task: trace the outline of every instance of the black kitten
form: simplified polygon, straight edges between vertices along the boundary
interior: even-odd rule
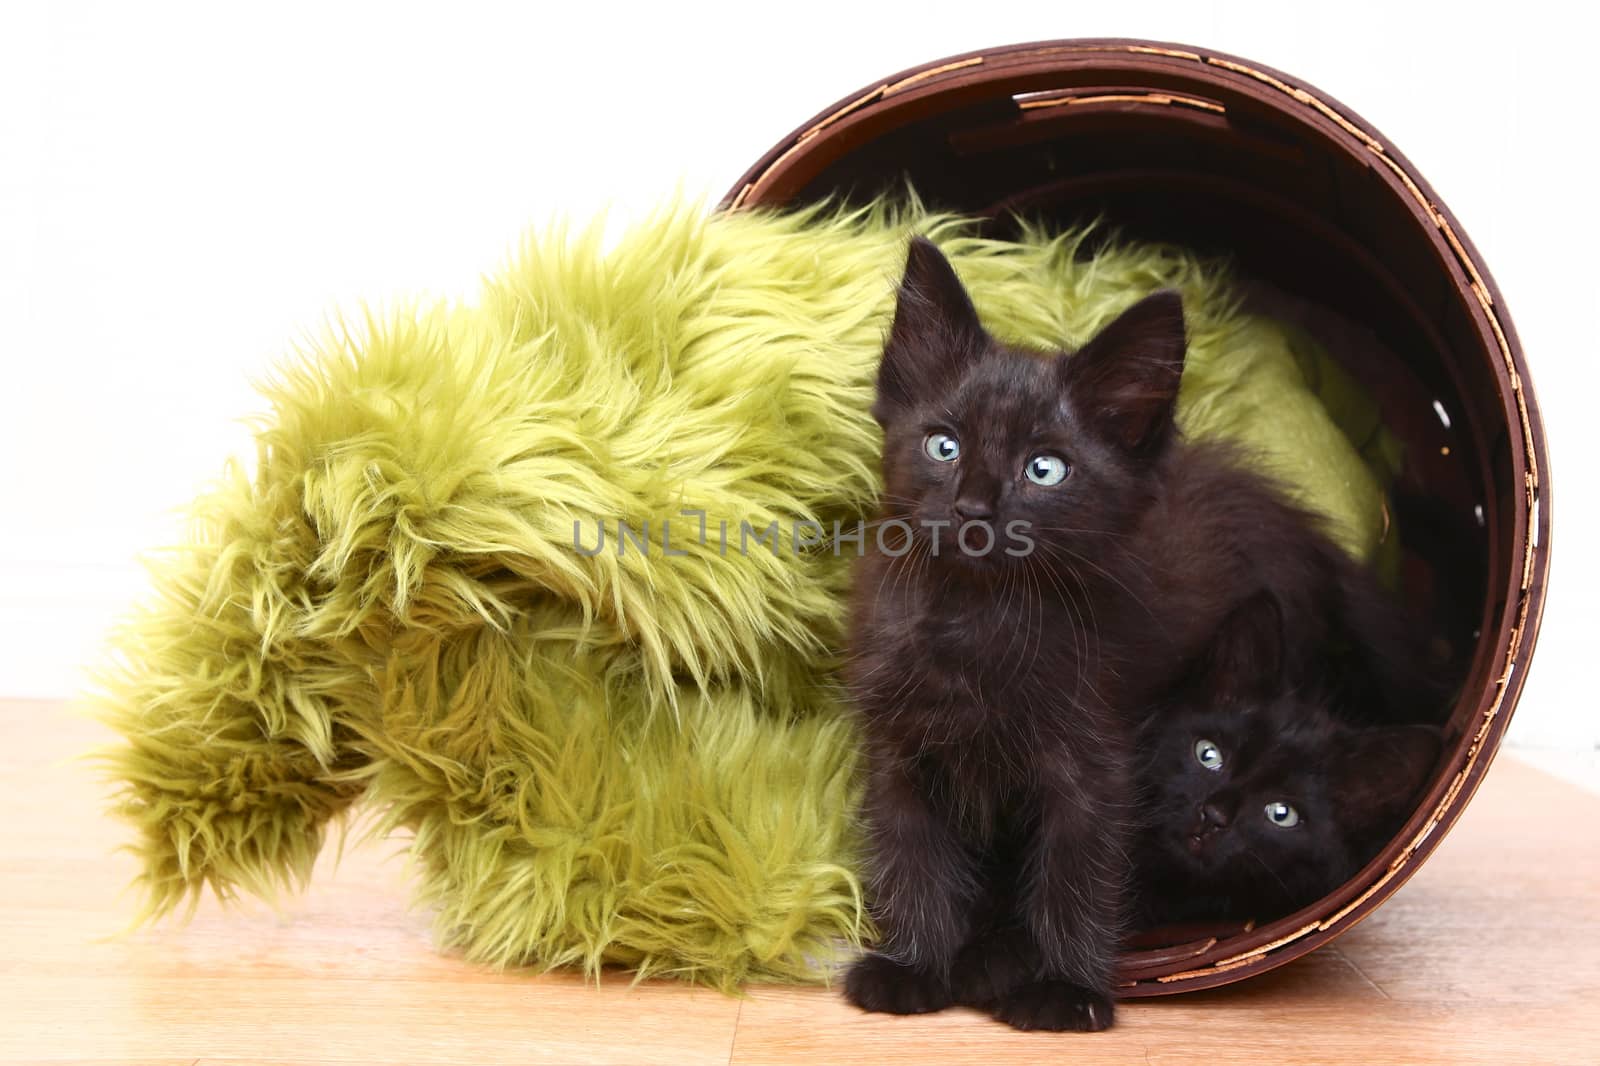
[[[1148,737],[1147,764],[1141,768],[1141,828],[1136,849],[1136,920],[1142,926],[1207,919],[1272,920],[1314,902],[1343,884],[1380,850],[1407,817],[1440,753],[1440,730],[1428,725],[1361,727],[1341,722],[1320,699],[1282,694],[1246,711],[1217,705],[1179,708],[1164,717]]]
[[[1317,900],[1338,887],[1376,854],[1403,822],[1441,752],[1441,731],[1433,725],[1363,725],[1372,708],[1362,698],[1370,684],[1353,684],[1348,670],[1321,668],[1300,679],[1286,674],[1294,632],[1286,630],[1272,596],[1262,592],[1236,606],[1165,699],[1153,706],[1140,733],[1140,827],[1137,837],[1135,911],[1140,926],[1208,919],[1272,920]],[[1430,716],[1433,705],[1419,705]]]
[[[879,375],[874,414],[884,429],[885,507],[854,577],[850,689],[863,718],[869,763],[867,802],[873,911],[885,941],[851,970],[845,993],[863,1008],[906,1013],[966,1002],[1022,1028],[1099,1029],[1111,1023],[1111,974],[1120,932],[1134,789],[1128,765],[1132,724],[1212,650],[1217,632],[1240,605],[1265,596],[1277,627],[1295,637],[1283,646],[1288,676],[1326,675],[1326,683],[1385,705],[1409,701],[1407,663],[1388,639],[1366,639],[1389,621],[1366,576],[1273,486],[1243,469],[1227,449],[1182,442],[1172,419],[1186,350],[1181,300],[1169,291],[1139,301],[1075,354],[1043,355],[1004,346],[984,331],[953,269],[931,242],[913,241]]]
[[[876,544],[855,573],[851,689],[865,722],[870,771],[866,812],[870,833],[873,908],[884,942],[850,971],[845,993],[865,1009],[905,1013],[936,1010],[955,1002],[983,1007],[1017,1028],[1101,1030],[1112,1022],[1111,985],[1127,871],[1124,826],[1132,814],[1126,719],[1109,704],[1104,686],[1144,651],[1149,581],[1138,555],[1121,546],[1160,495],[1152,476],[1174,437],[1172,415],[1185,346],[1181,303],[1174,293],[1159,293],[1137,304],[1070,359],[1010,349],[983,332],[959,279],[933,244],[914,240],[879,378],[875,415],[884,427],[885,507]]]

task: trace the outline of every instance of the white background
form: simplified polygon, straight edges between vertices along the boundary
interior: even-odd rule
[[[909,65],[988,45],[1070,36],[1138,36],[1215,47],[1285,70],[1341,99],[1390,136],[1426,175],[1468,228],[1504,290],[1529,356],[1555,459],[1555,573],[1536,663],[1511,731],[1515,741],[1593,768],[1600,730],[1591,683],[1597,668],[1600,526],[1588,457],[1596,437],[1595,117],[1586,35],[1551,8],[1521,2],[1475,13],[1473,5],[1178,2],[875,5],[746,3],[731,5],[581,3],[190,6],[66,3],[0,9],[0,695],[70,695],[107,622],[142,586],[134,554],[176,536],[174,513],[247,441],[238,419],[259,406],[247,382],[332,309],[419,291],[459,295],[502,262],[522,229],[558,212],[584,219],[607,205],[637,213],[683,185],[714,200],[774,141],[833,100]]]

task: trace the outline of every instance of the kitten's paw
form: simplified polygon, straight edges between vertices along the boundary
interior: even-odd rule
[[[1032,979],[1038,968],[1038,953],[1031,940],[1021,932],[990,936],[968,944],[956,958],[951,983],[952,998],[956,1003],[981,1008],[991,1007],[1011,992]]]
[[[915,1014],[939,1011],[952,1004],[948,981],[905,965],[878,953],[868,953],[852,966],[846,977],[844,992],[847,999],[863,1010],[896,1014]]]
[[[992,1013],[999,1020],[1021,1030],[1077,1031],[1101,1031],[1111,1026],[1114,1015],[1113,1003],[1107,996],[1061,980],[1035,980],[1017,987],[1000,999]]]

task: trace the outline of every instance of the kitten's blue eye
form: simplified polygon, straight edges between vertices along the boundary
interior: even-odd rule
[[[1065,461],[1055,455],[1041,454],[1030,458],[1025,468],[1026,475],[1029,480],[1042,486],[1051,486],[1061,483],[1066,477],[1070,469]]]
[[[1208,739],[1199,739],[1193,748],[1196,761],[1204,768],[1210,771],[1219,771],[1223,764],[1223,755],[1218,745]]]
[[[946,433],[932,433],[926,438],[924,446],[925,451],[928,456],[938,462],[952,462],[960,455],[960,447],[956,439]]]
[[[1265,805],[1264,811],[1267,818],[1272,824],[1281,828],[1291,828],[1298,824],[1301,818],[1295,807],[1281,801],[1274,801]]]

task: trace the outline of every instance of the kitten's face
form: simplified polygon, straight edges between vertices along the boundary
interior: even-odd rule
[[[1154,890],[1208,899],[1221,913],[1188,917],[1274,918],[1310,903],[1341,885],[1366,862],[1404,818],[1438,754],[1438,732],[1428,727],[1355,729],[1336,721],[1319,702],[1283,697],[1248,710],[1206,708],[1175,711],[1151,727],[1157,739],[1146,747],[1151,760],[1143,775],[1146,834],[1142,864]]]
[[[974,359],[938,401],[920,403],[898,412],[885,428],[884,471],[890,511],[907,519],[924,537],[939,529],[939,556],[994,565],[1013,558],[1005,549],[1026,550],[1020,533],[1035,541],[1122,528],[1131,496],[1137,496],[1137,471],[1127,458],[1085,432],[1063,395],[1054,367],[1045,359],[993,346]],[[997,547],[979,555],[988,539],[987,526],[997,538]],[[955,535],[969,522],[974,524],[957,544]]]
[[[1322,767],[1324,747],[1338,740],[1323,711],[1286,702],[1248,714],[1213,710],[1189,710],[1166,718],[1148,779],[1150,792],[1144,813],[1163,865],[1193,889],[1208,893],[1225,891],[1282,914],[1318,897],[1337,884],[1351,858],[1335,817],[1335,808]]]
[[[1135,306],[1075,355],[1041,355],[1006,347],[985,332],[949,263],[930,243],[914,241],[882,367],[874,412],[885,429],[884,464],[887,514],[907,520],[929,542],[938,531],[939,557],[992,566],[1028,554],[1028,541],[1055,546],[1125,528],[1147,500],[1142,476],[1171,435],[1172,410],[1185,352],[1181,304],[1173,293],[1156,294]]]

